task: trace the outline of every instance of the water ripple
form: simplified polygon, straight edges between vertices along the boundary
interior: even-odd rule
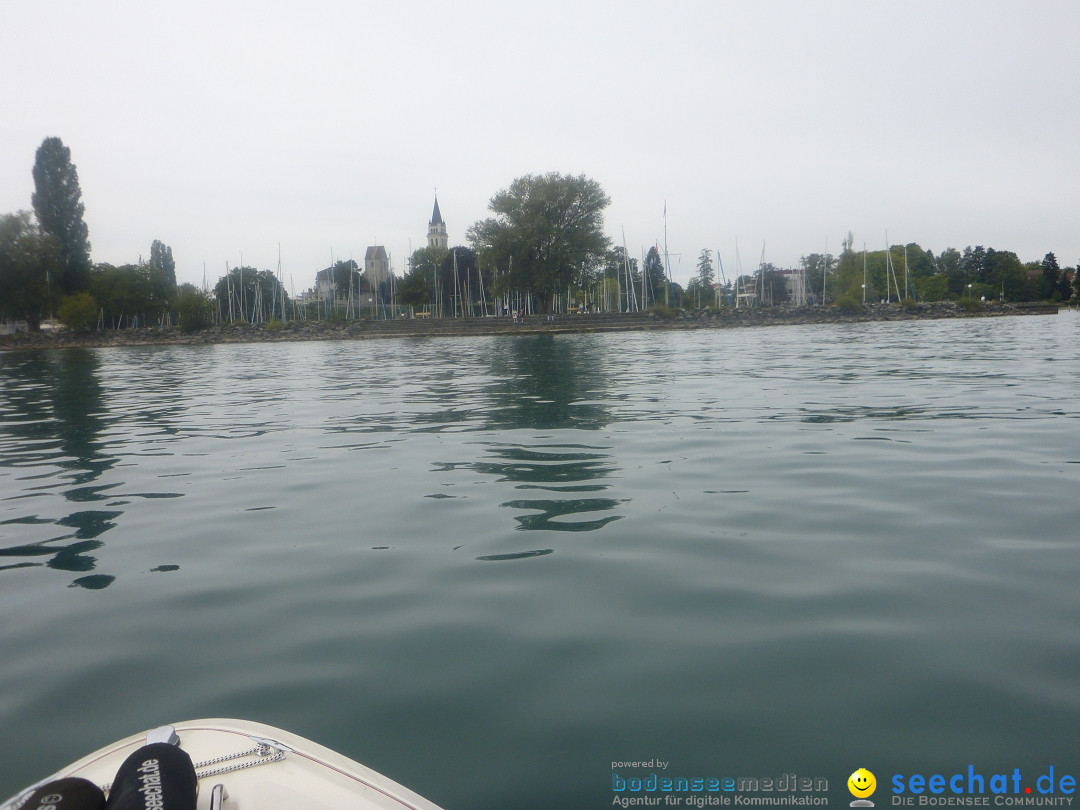
[[[445,806],[511,806],[533,784],[536,806],[600,806],[604,774],[581,766],[646,751],[685,771],[846,773],[867,753],[905,773],[953,761],[1033,771],[1061,758],[1080,718],[1074,668],[1080,654],[1076,492],[1080,492],[1077,317],[1033,318],[592,335],[214,346],[0,354],[0,581],[11,615],[1,624],[0,793],[13,793],[42,762],[69,759],[72,732],[119,737],[146,724],[148,682],[177,716],[266,712],[364,760],[365,734],[388,764],[440,763]],[[490,765],[482,792],[461,777],[478,760]]]

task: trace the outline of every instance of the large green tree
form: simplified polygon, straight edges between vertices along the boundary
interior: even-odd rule
[[[697,276],[688,287],[688,293],[693,286],[697,305],[699,306],[714,303],[714,292],[715,272],[712,257],[712,250],[703,248],[700,252],[697,266],[698,270]]]
[[[846,238],[842,243],[842,251],[834,267],[830,271],[831,278],[825,281],[825,297],[829,300],[835,300],[842,296],[854,296],[861,300],[862,294],[863,272],[862,256],[854,251],[854,238],[853,233],[849,231]]]
[[[166,322],[166,316],[176,302],[176,287],[163,270],[148,264],[114,266],[106,263],[95,265],[91,273],[89,289],[103,311],[104,323],[111,328],[138,326],[146,327]]]
[[[801,263],[806,281],[808,295],[813,296],[814,300],[820,303],[821,299],[821,294],[823,286],[827,294],[832,295],[834,284],[834,280],[828,277],[835,272],[837,262],[832,254],[812,253],[801,258]]]
[[[425,308],[430,312],[438,314],[438,305],[443,299],[442,290],[436,283],[445,259],[451,254],[447,248],[430,245],[426,247],[418,247],[408,259],[408,269],[402,282],[397,288],[397,300],[408,306]]]
[[[1044,258],[1041,264],[1042,274],[1041,285],[1039,293],[1040,298],[1047,300],[1060,300],[1061,282],[1063,274],[1054,253],[1050,252]]]
[[[454,246],[445,253],[440,266],[439,275],[439,283],[444,299],[444,315],[469,316],[478,315],[485,311],[483,299],[491,300],[492,286],[492,279],[490,275],[480,271],[476,252],[467,246]]]
[[[221,277],[215,286],[214,293],[223,319],[235,321],[252,322],[263,322],[269,320],[272,314],[280,319],[282,299],[287,309],[289,300],[275,274],[269,270],[256,270],[253,266],[232,267],[226,276]]]
[[[640,283],[639,261],[635,258],[631,258],[624,247],[620,245],[612,247],[605,255],[601,267],[601,275],[606,278],[619,279],[622,284],[628,283],[626,274],[629,269],[630,278],[633,282]]]
[[[596,302],[603,311],[626,311],[640,305],[641,285],[641,277],[638,260],[630,257],[623,245],[613,246],[606,254],[598,270],[598,277],[594,282],[596,286]]]
[[[491,198],[488,208],[495,216],[476,223],[468,230],[468,238],[484,266],[498,269],[495,281],[498,291],[531,292],[538,299],[538,312],[549,312],[554,294],[580,282],[587,269],[602,263],[609,241],[603,233],[603,212],[611,201],[599,183],[586,177],[549,173],[521,177]]]
[[[85,290],[63,298],[56,312],[57,319],[70,329],[81,330],[93,328],[97,322],[100,309],[95,299],[90,292]]]
[[[180,284],[177,290],[177,301],[176,306],[179,326],[183,332],[194,332],[207,328],[213,324],[216,306],[214,300],[190,283]]]
[[[926,278],[934,275],[936,271],[934,257],[932,251],[922,249],[918,243],[911,242],[906,245],[906,257],[908,270],[911,278]]]
[[[51,277],[61,262],[61,246],[56,238],[40,230],[29,212],[21,211],[15,214],[0,215],[0,317],[27,321],[31,330],[36,330],[58,300],[58,292]]]
[[[1029,280],[1024,265],[1013,251],[999,251],[989,248],[986,252],[985,260],[987,268],[987,287],[980,293],[992,298],[1002,297],[1009,301],[1019,301],[1030,300],[1038,297],[1038,285]]]
[[[345,300],[355,299],[359,294],[362,287],[365,299],[369,290],[366,281],[363,281],[363,273],[356,261],[351,259],[348,260],[338,260],[330,267],[320,271],[316,278],[333,282],[335,298]]]
[[[938,256],[937,263],[937,271],[945,276],[948,293],[959,295],[964,286],[964,272],[961,262],[962,257],[959,251],[953,247],[949,247]]]
[[[966,289],[965,294],[972,294],[966,290],[971,290],[975,284],[982,284],[988,282],[987,269],[987,252],[983,245],[978,245],[973,248],[969,246],[965,248],[959,262],[959,269],[963,275],[963,283]]]
[[[409,258],[406,274],[398,287],[397,296],[400,303],[416,307],[429,307],[428,312],[437,312],[436,278],[443,261],[448,253],[447,249],[435,246],[416,249]]]
[[[646,293],[648,300],[644,302],[646,306],[656,303],[670,304],[670,292],[667,286],[667,280],[664,265],[660,255],[658,247],[654,245],[647,252],[644,261],[644,272],[646,276]]]
[[[32,205],[42,231],[55,237],[59,242],[61,254],[61,269],[53,276],[63,292],[69,294],[85,289],[89,286],[91,265],[88,229],[83,218],[84,210],[76,168],[71,162],[70,150],[59,138],[49,137],[44,140],[37,150],[33,174],[35,189],[32,196]]]
[[[159,240],[154,240],[151,246],[150,259],[149,263],[152,268],[161,273],[166,282],[173,288],[176,287],[175,264],[171,247],[163,243]]]
[[[784,272],[770,263],[766,262],[759,266],[754,283],[761,297],[759,302],[761,305],[776,306],[787,303],[789,296],[788,286]]]
[[[1067,268],[1063,269],[1059,280],[1058,291],[1060,299],[1062,302],[1069,301],[1076,297],[1080,293],[1080,289],[1076,284],[1076,270]]]

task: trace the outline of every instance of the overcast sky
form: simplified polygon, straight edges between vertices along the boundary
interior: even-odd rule
[[[811,252],[836,252],[850,230],[858,250],[914,241],[934,251],[980,244],[1036,261],[1052,250],[1064,267],[1080,259],[1080,1],[982,0],[766,2],[587,0],[533,2],[308,0],[301,2],[96,0],[0,2],[0,214],[31,207],[34,152],[45,136],[62,137],[78,170],[95,261],[123,264],[147,257],[154,238],[173,247],[179,281],[211,283],[238,262],[276,270],[279,245],[286,284],[300,293],[333,258],[362,258],[367,245],[384,244],[400,273],[410,248],[424,247],[435,187],[452,244],[465,244],[465,229],[486,215],[489,198],[520,175],[552,171],[590,176],[608,191],[607,234],[636,256],[666,235],[674,279],[686,283],[703,248],[720,252],[730,278],[738,249],[744,271],[755,267],[764,247],[767,262],[789,267]]]

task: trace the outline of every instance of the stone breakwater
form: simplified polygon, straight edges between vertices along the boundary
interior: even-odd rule
[[[394,337],[430,337],[604,332],[658,329],[691,329],[730,328],[795,324],[840,323],[929,319],[994,317],[1058,313],[1056,304],[988,304],[980,311],[969,312],[951,301],[905,307],[894,304],[874,305],[849,313],[835,307],[769,308],[674,311],[668,317],[654,313],[613,313],[528,316],[519,322],[507,317],[336,321],[296,321],[271,325],[224,325],[185,335],[178,327],[95,331],[66,331],[16,334],[0,337],[0,350],[157,345],[178,345],[315,340],[343,340]]]

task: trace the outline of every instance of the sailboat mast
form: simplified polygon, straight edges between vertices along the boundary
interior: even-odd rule
[[[740,289],[745,290],[745,284],[742,280],[741,263],[741,259],[738,246],[738,238],[736,235],[735,244],[735,258],[736,263],[735,267],[736,279],[736,307],[738,310],[741,295],[740,293]]]
[[[759,301],[762,306],[766,305],[765,294],[766,289],[765,280],[765,254],[766,244],[763,240],[763,246],[761,256],[759,262],[760,290],[760,296]],[[771,306],[771,287],[770,290],[770,299],[768,303]]]
[[[481,313],[483,317],[487,317],[486,300],[483,279],[483,272],[477,267],[479,289],[481,300]]]
[[[454,289],[454,296],[456,300],[454,304],[453,317],[458,317],[458,304],[461,300],[459,288],[457,257],[456,250],[453,250],[453,257]]]
[[[905,244],[904,251],[905,275],[905,299],[910,297],[909,288],[909,276],[908,267],[907,248]]]
[[[243,263],[242,252],[240,253],[239,276],[239,282],[240,286],[239,297],[239,305],[241,318],[243,319],[245,314],[245,293],[243,281]]]
[[[887,294],[886,299],[886,303],[891,303],[890,271],[891,261],[890,262],[891,252],[889,248],[889,242],[886,228],[885,235],[885,257],[886,265],[885,269],[886,281],[886,290]]]
[[[282,322],[287,321],[286,304],[286,298],[282,272],[281,253],[281,246],[279,241],[278,246],[278,277],[279,291],[281,303]]]
[[[885,233],[886,251],[886,276],[887,298],[887,303],[891,303],[891,292],[889,286],[889,280],[891,275],[893,286],[897,293],[898,302],[901,297],[892,260],[891,248],[889,244],[887,229]]]
[[[667,223],[666,200],[664,206],[664,257],[665,301],[665,305],[670,307],[670,288],[671,284],[670,277],[670,263],[667,240]]]
[[[647,274],[646,255],[643,245],[639,251],[640,255],[640,268],[641,292],[639,304],[639,309],[643,311],[647,308],[647,304],[645,284],[645,279]]]
[[[627,312],[633,312],[636,308],[636,302],[634,299],[634,292],[631,263],[628,252],[624,226],[622,230],[624,254],[623,255],[623,266],[621,275],[625,273],[626,280]],[[616,289],[619,296],[619,306],[618,308],[621,312],[621,289]]]
[[[865,241],[864,243],[864,275],[862,287],[863,291],[862,302],[864,306],[866,304],[867,288],[867,251]]]
[[[828,237],[826,237],[825,248],[825,252],[823,258],[823,271],[822,294],[822,306],[824,306],[826,302],[826,281],[828,265]]]

